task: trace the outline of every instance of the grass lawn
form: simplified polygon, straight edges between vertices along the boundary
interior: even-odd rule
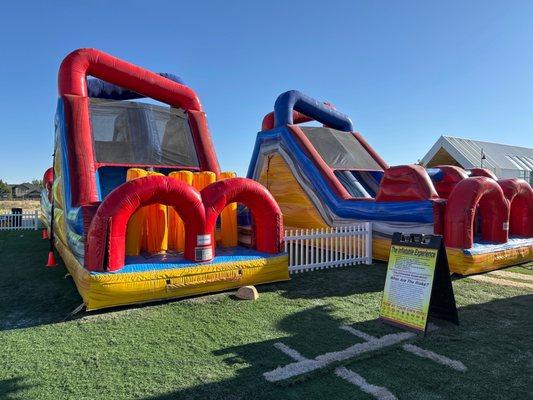
[[[375,398],[334,374],[338,364],[282,383],[270,383],[262,374],[294,361],[273,345],[280,341],[310,359],[324,353],[344,349],[363,340],[338,327],[347,325],[376,337],[402,331],[376,321],[385,273],[385,264],[334,269],[296,275],[290,282],[259,286],[260,298],[254,302],[237,300],[230,292],[178,301],[80,315],[66,322],[61,321],[82,302],[63,265],[51,270],[44,268],[48,242],[40,240],[40,232],[0,232],[0,399],[244,399],[370,399]],[[398,344],[348,360],[341,365],[363,377],[369,383],[386,388],[400,399],[527,399],[533,394],[533,290],[526,285],[516,287],[465,279],[456,279],[453,284],[459,309],[460,327],[436,320],[439,330],[407,340],[412,344],[462,362],[468,370],[460,372],[407,352]],[[533,268],[531,264],[510,270],[531,276]]]

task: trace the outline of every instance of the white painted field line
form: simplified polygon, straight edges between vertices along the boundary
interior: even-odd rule
[[[377,339],[378,338],[355,329],[350,326],[341,326],[340,329],[342,329],[350,333],[355,336],[367,341],[372,341]]]
[[[369,342],[359,343],[340,351],[327,353],[316,357],[315,359],[308,359],[292,363],[282,367],[279,367],[263,374],[267,381],[274,382],[283,380],[314,371],[325,367],[333,363],[350,359],[362,354],[394,345],[415,336],[415,334],[410,332],[401,332],[403,333],[390,334]]]
[[[488,274],[490,275],[499,276],[504,278],[508,278],[521,280],[526,281],[533,282],[533,275],[532,275],[517,273],[510,271],[493,271]]]
[[[475,275],[467,277],[480,282],[493,284],[497,285],[504,286],[519,288],[533,289],[533,284],[526,283],[497,278],[481,275]]]
[[[356,386],[364,392],[369,394],[379,400],[396,400],[396,397],[386,388],[370,384],[360,375],[344,367],[339,367],[334,370],[335,375]],[[297,361],[309,360],[295,350],[281,342],[278,342],[273,345],[285,354]]]
[[[410,344],[405,344],[401,347],[405,350],[420,357],[426,358],[453,369],[457,371],[464,372],[467,370],[466,366],[460,361],[451,359],[447,357],[431,351],[423,349],[417,346]]]
[[[296,361],[301,361],[308,360],[307,358],[300,354],[297,350],[293,349],[281,342],[278,342],[274,344],[274,348],[275,347]]]
[[[379,400],[395,400],[397,399],[387,388],[374,385],[367,382],[363,377],[356,373],[344,367],[339,367],[335,369],[335,375],[347,381],[348,382],[357,386],[363,391],[371,395]]]

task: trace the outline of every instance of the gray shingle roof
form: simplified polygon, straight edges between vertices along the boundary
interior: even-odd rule
[[[422,160],[426,165],[439,149],[443,148],[455,158],[462,165],[467,168],[479,167],[481,162],[481,153],[482,149],[486,157],[483,162],[483,166],[492,169],[505,169],[533,171],[533,148],[521,147],[495,143],[474,140],[448,136],[441,136],[435,144]]]

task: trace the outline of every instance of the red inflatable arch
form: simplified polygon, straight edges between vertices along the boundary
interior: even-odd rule
[[[440,197],[444,199],[448,199],[450,194],[459,181],[460,182],[468,177],[467,173],[461,168],[456,166],[446,165],[441,165],[436,167],[442,171],[443,175],[442,179],[434,184],[435,187]]]
[[[185,258],[195,261],[195,248],[198,235],[212,234],[210,230],[206,230],[204,206],[200,194],[196,189],[184,182],[164,176],[149,176],[126,182],[115,189],[104,199],[97,211],[89,227],[85,259],[86,268],[91,271],[117,271],[125,265],[125,247],[127,224],[133,213],[141,207],[157,203],[173,206],[184,222],[185,228]]]
[[[378,192],[376,196],[376,201],[410,201],[434,199],[438,199],[439,195],[436,191],[426,170],[421,165],[403,165],[391,167],[385,170]]]
[[[52,190],[54,179],[54,174],[53,167],[49,167],[45,172],[43,178],[43,184],[47,191],[47,195],[49,200],[52,201],[53,195],[53,190]]]
[[[250,209],[255,223],[255,248],[259,251],[269,253],[280,253],[283,239],[283,223],[281,210],[273,197],[265,187],[255,181],[244,178],[232,178],[212,183],[201,191],[201,195],[205,206],[206,214],[206,229],[213,233],[218,216],[227,205],[231,203],[236,202],[243,204]],[[213,251],[214,253],[214,240],[212,240]]]
[[[497,181],[502,189],[506,199],[510,202],[509,234],[514,235],[528,237],[533,236],[533,190],[527,182],[521,179],[514,178]]]
[[[470,170],[470,176],[473,177],[480,176],[490,178],[496,180],[498,179],[496,175],[491,171],[485,168],[473,168],[471,169]]]
[[[477,205],[479,205],[480,215],[488,217],[482,218],[481,227],[482,239],[490,242],[503,243],[507,242],[508,238],[509,205],[500,186],[492,179],[485,177],[472,177],[461,181],[457,184],[451,193],[446,206],[444,226],[444,238],[446,246],[450,247],[467,249],[472,247],[474,232],[474,219]]]

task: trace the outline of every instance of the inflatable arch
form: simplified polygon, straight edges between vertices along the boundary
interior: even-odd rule
[[[479,168],[467,171],[455,166],[441,166],[427,170],[418,165],[389,166],[354,128],[351,119],[327,103],[319,102],[300,92],[293,90],[281,94],[275,102],[273,111],[263,118],[262,131],[258,133],[247,176],[267,186],[280,206],[284,217],[284,224],[289,228],[317,228],[346,225],[358,221],[371,221],[373,228],[373,258],[387,261],[392,233],[399,231],[406,233],[440,234],[444,236],[449,262],[453,272],[465,275],[533,260],[533,238],[529,227],[533,217],[531,206],[531,187],[525,182],[519,184],[498,182],[490,171]],[[318,121],[322,126],[299,125],[310,121]]]
[[[174,75],[163,73],[157,74],[94,49],[79,49],[68,55],[61,64],[59,71],[59,98],[56,116],[55,159],[52,167],[44,174],[45,188],[41,197],[43,221],[49,229],[51,238],[72,276],[88,310],[223,290],[249,284],[257,284],[288,279],[287,255],[282,252],[283,224],[279,207],[266,189],[252,180],[234,177],[234,173],[220,171],[203,108],[195,92]],[[238,239],[236,203],[243,203],[252,214],[252,246],[244,246]],[[147,96],[168,106],[163,106],[134,101]]]
[[[498,181],[498,183],[502,189],[504,194],[510,205],[509,234],[525,237],[533,237],[533,190],[527,182],[521,179],[512,178]]]
[[[456,248],[472,248],[474,239],[474,216],[478,206],[483,220],[481,226],[481,236],[483,240],[495,243],[506,243],[508,239],[509,203],[504,197],[502,189],[494,180],[479,176],[465,179],[457,184],[449,197],[446,209],[444,227],[445,225],[444,236],[445,242],[448,246]]]

